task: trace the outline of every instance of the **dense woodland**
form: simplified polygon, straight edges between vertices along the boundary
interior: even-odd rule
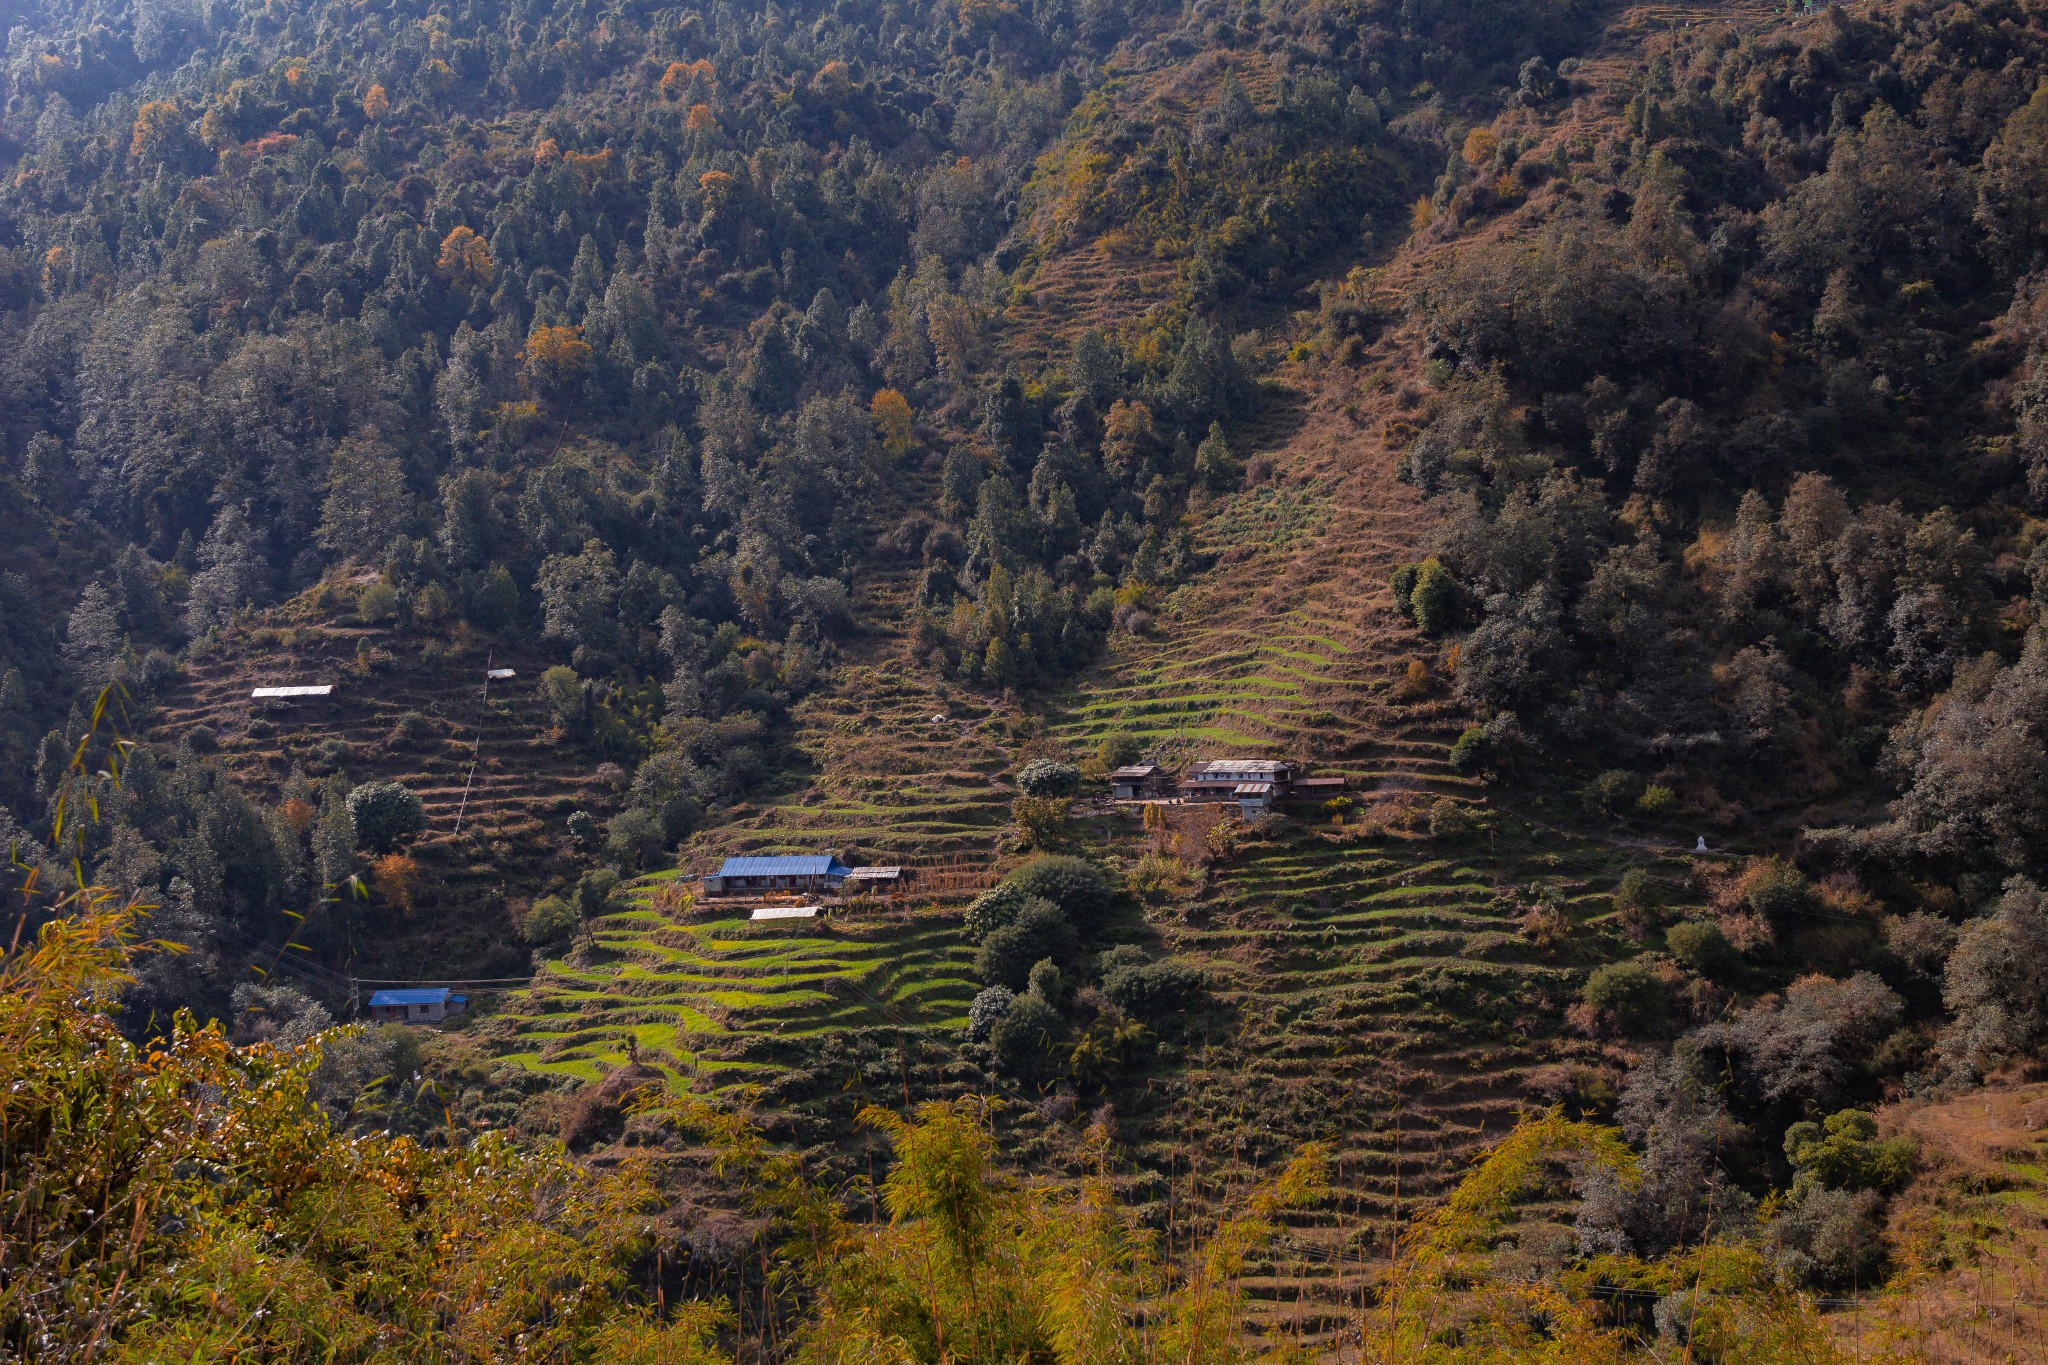
[[[30,1359],[1241,1360],[1269,1347],[1243,1339],[1244,1281],[1288,1212],[1328,1193],[1320,1147],[1177,1245],[1120,1196],[1110,1124],[1088,1129],[1095,1167],[1047,1184],[1000,1168],[990,1110],[957,1100],[860,1120],[892,1163],[858,1189],[772,1145],[728,1111],[641,1094],[636,1072],[587,1097],[449,1096],[416,1037],[330,1028],[336,1003],[231,965],[294,937],[317,961],[424,820],[415,795],[332,764],[266,792],[238,787],[201,733],[130,745],[179,670],[272,607],[317,596],[360,622],[538,649],[560,744],[621,772],[618,810],[567,821],[578,863],[520,928],[552,952],[629,877],[792,769],[790,710],[900,606],[917,664],[952,687],[1030,708],[1206,570],[1189,519],[1241,495],[1274,361],[1394,405],[1385,431],[1438,527],[1391,587],[1467,717],[1449,759],[1498,798],[1621,832],[1669,833],[1678,813],[1747,840],[1760,856],[1613,890],[1627,953],[1590,970],[1564,1025],[1635,1065],[1576,1073],[1391,1256],[1380,1309],[1346,1328],[1387,1359],[1828,1360],[1837,1348],[1801,1294],[1865,1290],[1903,1263],[1884,1222],[1920,1157],[1870,1116],[1885,1099],[1955,1093],[2048,1045],[2048,16],[2033,0],[1844,6],[1677,32],[1630,72],[1618,112],[1585,99],[1602,7],[1549,0],[1170,4],[1141,0],[810,4],[365,0],[34,0],[11,15],[0,100],[0,816],[24,912],[0,979],[0,1351]],[[1084,761],[1137,758],[1115,745],[1018,766],[1018,845],[1049,848],[966,909],[979,993],[960,1049],[995,1089],[1102,1096],[1209,1003],[1208,982],[1104,928],[1172,885],[1160,859],[1123,878],[1061,829]],[[1003,324],[1039,264],[1102,238],[1172,267],[1157,298],[1121,325],[1018,339]],[[693,1230],[650,1163],[597,1166],[499,1119],[539,1112],[580,1150],[593,1131],[703,1158],[702,1186],[751,1220],[739,1250]],[[1565,1206],[1567,1234],[1494,1269],[1527,1200]],[[1515,905],[1533,944],[1568,932],[1562,909]]]
[[[1078,6],[820,6],[813,12],[613,6],[37,6],[11,32],[0,139],[6,554],[0,800],[20,829],[41,828],[104,686],[140,708],[215,631],[349,568],[380,575],[355,605],[364,622],[479,630],[543,643],[560,661],[547,689],[564,729],[602,760],[649,765],[606,833],[609,860],[631,870],[777,770],[785,708],[819,679],[850,631],[855,575],[911,562],[930,666],[975,687],[1032,688],[1071,672],[1194,566],[1178,519],[1192,487],[1228,489],[1240,475],[1222,428],[1252,397],[1230,338],[1254,288],[1400,222],[1409,165],[1429,152],[1384,123],[1414,78],[1478,83],[1528,43],[1456,6],[1423,7],[1356,29],[1327,16],[1197,16],[1094,0]],[[199,915],[258,925],[352,872],[347,832],[255,809],[211,773],[203,737],[141,759],[127,807],[66,851],[104,879],[192,900]],[[1144,234],[1181,263],[1185,286],[1129,337],[1083,333],[1053,369],[1020,373],[1001,358],[995,324],[1014,270],[1064,237],[1112,224]],[[1279,51],[1289,74],[1267,110],[1234,85],[1199,128],[1115,115],[1101,60],[1123,42],[1154,67],[1213,38]],[[323,810],[346,795],[346,773],[314,773],[285,801]]]

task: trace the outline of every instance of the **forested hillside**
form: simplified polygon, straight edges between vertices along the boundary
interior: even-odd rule
[[[1844,1350],[2018,1360],[2022,1337],[1906,1314],[1953,1282],[2021,1309],[2042,1235],[2020,1146],[2041,1136],[2016,1080],[2048,1046],[2048,8],[2029,0],[1653,6],[1550,0],[971,0],[703,5],[634,0],[29,0],[10,12],[0,109],[0,827],[19,889],[0,1019],[0,1349],[32,1359],[418,1359],[696,1360],[1833,1359]],[[927,889],[794,932],[698,901],[679,876],[757,850],[915,865]],[[1344,785],[1279,815],[1095,803],[1109,768],[1230,754],[1283,757]],[[372,982],[473,982],[480,1009],[448,1030],[341,1029]],[[1882,1340],[1825,1316],[1891,1282]],[[2002,1096],[1999,1143],[1953,1131],[1982,1085]],[[335,683],[321,702],[251,702],[251,687]]]

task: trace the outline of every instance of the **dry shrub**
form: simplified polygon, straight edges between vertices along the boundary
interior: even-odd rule
[[[1199,885],[1200,874],[1180,858],[1146,854],[1126,876],[1126,888],[1143,903],[1156,906],[1187,895]]]
[[[1831,873],[1819,883],[1818,890],[1822,906],[1831,913],[1875,920],[1882,915],[1884,907],[1876,897],[1864,889],[1854,873],[1843,870]]]
[[[1434,682],[1427,663],[1420,659],[1411,659],[1406,666],[1404,677],[1393,687],[1393,698],[1398,701],[1412,701],[1427,697],[1433,689]]]
[[[679,882],[669,882],[658,888],[652,898],[653,908],[664,917],[671,919],[682,919],[696,906],[696,894]]]
[[[664,1081],[659,1071],[631,1062],[560,1101],[556,1109],[557,1134],[570,1151],[581,1152],[617,1140],[623,1135],[629,1113],[640,1096],[657,1091]]]
[[[1538,953],[1549,955],[1560,946],[1570,929],[1570,921],[1562,905],[1546,901],[1530,906],[1518,919],[1520,931]]]

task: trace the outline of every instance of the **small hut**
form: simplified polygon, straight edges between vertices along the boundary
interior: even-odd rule
[[[445,987],[378,990],[369,999],[370,1018],[376,1022],[399,1022],[409,1024],[437,1023],[448,1017],[466,1012],[467,998]]]
[[[718,872],[703,879],[703,892],[707,897],[756,895],[778,892],[802,892],[837,891],[852,870],[830,855],[811,856],[759,856],[726,858]]]
[[[1173,783],[1164,768],[1154,762],[1119,767],[1109,774],[1112,798],[1121,801],[1148,800],[1170,795]]]

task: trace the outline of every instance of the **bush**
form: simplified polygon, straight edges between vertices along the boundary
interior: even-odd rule
[[[1620,878],[1612,895],[1613,907],[1625,916],[1641,917],[1654,905],[1653,884],[1647,873],[1639,868],[1631,868]]]
[[[1044,798],[1072,797],[1081,787],[1081,774],[1079,768],[1069,763],[1040,759],[1027,764],[1018,774],[1015,785],[1027,797]]]
[[[965,916],[965,929],[969,940],[979,945],[991,933],[1014,922],[1027,906],[1038,903],[1050,904],[1009,883],[1003,883],[983,893],[969,906]]]
[[[1889,1252],[1882,1229],[1882,1197],[1873,1190],[1850,1192],[1813,1185],[1788,1200],[1769,1228],[1781,1273],[1791,1282],[1821,1289],[1851,1289],[1870,1286],[1878,1277]]]
[[[1449,572],[1435,557],[1420,562],[1410,597],[1412,617],[1417,627],[1427,634],[1439,635],[1456,628],[1460,617],[1457,586]]]
[[[434,724],[423,714],[416,711],[409,711],[402,714],[395,723],[389,737],[389,742],[396,745],[417,745],[425,742],[433,736]]]
[[[1640,779],[1629,771],[1616,769],[1602,772],[1582,789],[1581,798],[1587,810],[1594,815],[1608,819],[1617,818],[1634,806],[1643,790]]]
[[[1044,1073],[1052,1050],[1065,1037],[1065,1022],[1055,1008],[1037,995],[1025,994],[1015,998],[1010,1008],[991,1027],[989,1040],[1001,1070],[1019,1081],[1031,1081]]]
[[[1042,959],[1066,960],[1072,957],[1076,944],[1075,930],[1065,915],[1050,902],[1034,898],[1011,922],[986,935],[975,959],[976,974],[985,982],[1017,990],[1025,987],[1032,967]]]
[[[587,726],[589,711],[588,689],[573,669],[565,665],[556,665],[545,670],[540,677],[540,688],[557,723],[569,733],[581,733]]]
[[[1454,770],[1466,774],[1475,774],[1491,770],[1495,760],[1495,749],[1492,737],[1486,727],[1474,725],[1466,728],[1449,749],[1449,763]]]
[[[969,1037],[974,1041],[986,1041],[996,1024],[1009,1013],[1016,999],[1014,992],[1003,986],[990,986],[979,992],[974,998],[969,1011]]]
[[[1725,1045],[1740,1055],[1756,1092],[1769,1104],[1797,1104],[1810,1110],[1837,1107],[1869,1086],[1868,1065],[1879,1046],[1897,1029],[1904,1016],[1904,1000],[1867,970],[1839,980],[1816,974],[1796,979],[1779,998],[1763,1000],[1741,1011],[1720,1030]]]
[[[1083,931],[1093,929],[1104,919],[1115,903],[1118,885],[1106,868],[1092,860],[1070,856],[1041,856],[1012,874],[1005,882],[1029,895],[1042,897],[1060,908],[1071,921]]]
[[[1033,965],[1027,977],[1029,994],[1043,1000],[1056,1008],[1061,1004],[1065,994],[1065,983],[1057,964],[1050,959],[1043,959]]]
[[[1143,745],[1137,737],[1127,732],[1117,731],[1104,736],[1099,746],[1098,757],[1105,768],[1113,769],[1137,763],[1143,757]]]
[[[1126,889],[1141,902],[1148,905],[1161,905],[1194,889],[1198,879],[1195,871],[1179,858],[1146,853],[1126,876]]]
[[[528,942],[538,946],[564,943],[573,935],[580,923],[580,917],[575,906],[562,896],[547,896],[535,901],[527,913],[521,925],[521,931]]]
[[[1201,997],[1205,989],[1205,978],[1200,970],[1187,964],[1172,961],[1150,962],[1139,961],[1106,967],[1099,989],[1107,1000],[1134,1017],[1149,1021],[1188,1008]]]
[[[307,766],[310,771],[317,775],[337,772],[351,758],[351,749],[347,742],[337,737],[323,740],[316,745],[309,756]]]
[[[205,754],[213,752],[217,746],[217,734],[212,728],[204,724],[195,724],[188,729],[185,735],[185,743],[194,753]]]
[[[1850,1190],[1869,1189],[1893,1193],[1911,1180],[1918,1163],[1919,1145],[1908,1137],[1879,1140],[1875,1120],[1867,1110],[1845,1109],[1828,1116],[1823,1122],[1806,1121],[1794,1124],[1786,1131],[1783,1148],[1795,1171],[1795,1191],[1811,1185]]]
[[[589,810],[579,809],[570,813],[566,821],[567,833],[581,846],[587,850],[595,847],[602,831],[595,817]]]
[[[1588,1008],[1624,1035],[1633,1036],[1661,1030],[1667,1021],[1669,1004],[1668,993],[1662,977],[1647,963],[1632,961],[1605,965],[1592,971],[1582,991],[1582,999]]]
[[[611,910],[620,879],[611,869],[599,868],[587,873],[579,879],[575,889],[575,905],[580,915],[587,920],[598,917]]]
[[[662,855],[667,845],[666,832],[659,817],[651,811],[633,808],[615,815],[606,825],[606,844],[605,855],[608,861],[629,872],[636,872]]]
[[[1042,849],[1058,847],[1065,843],[1068,832],[1071,800],[1067,797],[1046,797],[1018,796],[1012,803],[1012,819],[1018,830],[1020,842],[1025,848]]]
[[[377,782],[357,787],[347,797],[347,807],[354,824],[358,846],[382,853],[391,851],[398,843],[425,830],[428,822],[423,806],[418,796],[398,782]]]
[[[1782,927],[1788,920],[1817,909],[1817,899],[1807,878],[1794,866],[1782,858],[1773,857],[1752,862],[1745,871],[1739,883],[1739,889],[1750,908],[1774,924]]]
[[[1450,798],[1440,798],[1430,806],[1429,827],[1432,837],[1447,839],[1461,838],[1488,829],[1491,820],[1482,809],[1470,803],[1457,801]]]
[[[1413,563],[1401,565],[1392,573],[1390,583],[1397,611],[1404,617],[1413,620],[1413,593],[1420,567]]]
[[[1943,996],[1954,1020],[1942,1039],[1942,1050],[1951,1065],[1967,1074],[1985,1072],[2010,1056],[2037,1051],[2048,1042],[2048,897],[2033,881],[2016,876],[2007,881],[1995,914],[1965,923],[1943,973]]]
[[[368,624],[381,624],[389,622],[396,617],[399,603],[398,594],[391,585],[380,580],[365,587],[358,596],[356,606],[356,615],[361,622]]]
[[[1645,787],[1636,802],[1637,811],[1653,817],[1662,815],[1672,810],[1676,805],[1676,793],[1668,786],[1653,783]]]
[[[1667,948],[1680,965],[1708,979],[1725,980],[1733,976],[1742,966],[1741,956],[1716,924],[1710,921],[1688,921],[1671,927],[1666,936]]]
[[[1236,489],[1243,483],[1244,475],[1243,467],[1230,449],[1220,425],[1212,422],[1207,435],[1196,450],[1195,474],[1210,491],[1221,493]]]

